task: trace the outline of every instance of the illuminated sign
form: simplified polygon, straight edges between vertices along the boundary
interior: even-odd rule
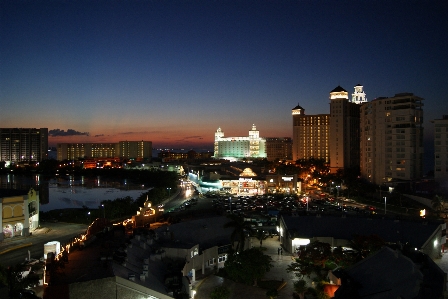
[[[239,181],[247,182],[252,181],[252,178],[239,178]]]
[[[282,177],[282,180],[285,181],[289,181],[289,182],[293,180],[293,177]]]

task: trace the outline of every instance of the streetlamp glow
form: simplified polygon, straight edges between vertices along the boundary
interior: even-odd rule
[[[107,218],[105,216],[105,208],[104,204],[100,205],[103,207],[103,218]]]
[[[387,200],[387,197],[384,197],[384,214],[386,214],[387,210],[386,204]]]

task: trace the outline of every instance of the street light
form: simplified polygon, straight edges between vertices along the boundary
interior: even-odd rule
[[[169,196],[170,198],[170,194],[171,188],[167,188],[167,189],[169,192]]]
[[[103,207],[103,218],[107,218],[105,216],[105,208],[104,204],[100,205]]]
[[[384,213],[385,215],[387,211],[386,208],[387,197],[384,197],[384,211],[385,209]]]

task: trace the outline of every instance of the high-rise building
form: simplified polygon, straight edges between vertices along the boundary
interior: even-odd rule
[[[294,161],[302,159],[321,159],[328,163],[330,158],[329,145],[329,134],[330,114],[308,115],[305,114],[305,109],[298,105],[292,109],[293,125],[293,136],[292,157]]]
[[[361,157],[360,161],[361,175],[372,183],[380,184],[394,180],[411,180],[421,178],[423,173],[423,99],[410,93],[401,93],[389,98],[379,98],[361,105]]]
[[[268,161],[281,160],[292,160],[292,139],[289,137],[266,137],[266,153]]]
[[[434,123],[434,173],[435,182],[436,181],[440,184],[443,189],[448,189],[448,115],[443,115],[442,119],[436,119],[431,122]]]
[[[0,128],[0,160],[11,163],[28,162],[39,162],[48,158],[48,128]]]
[[[359,138],[360,106],[355,102],[350,102],[348,96],[348,92],[340,86],[338,86],[330,92],[330,130],[329,134],[330,160],[330,168],[331,172],[337,172],[337,170],[354,169],[359,167],[359,159],[360,155],[359,150]],[[361,92],[363,87],[359,85],[355,87],[355,94],[362,94],[362,96],[355,96],[359,98],[357,101],[361,101],[361,98],[365,99],[365,93]]]
[[[119,157],[137,160],[152,159],[152,141],[119,141]]]
[[[266,158],[266,142],[265,138],[259,137],[259,131],[257,130],[255,125],[253,125],[248,137],[224,137],[224,133],[219,127],[215,133],[214,150],[214,158],[221,159],[236,159],[236,160],[244,158]]]

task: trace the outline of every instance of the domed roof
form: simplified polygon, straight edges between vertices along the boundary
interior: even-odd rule
[[[252,170],[251,168],[245,168],[242,173],[240,173],[239,177],[253,177],[257,176]]]
[[[340,86],[339,85],[329,93],[336,92],[348,92]]]

